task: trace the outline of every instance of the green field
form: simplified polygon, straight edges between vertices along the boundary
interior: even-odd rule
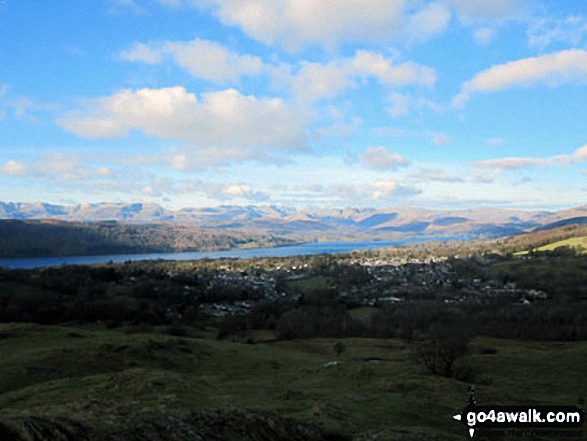
[[[553,251],[557,248],[562,247],[568,247],[577,249],[577,248],[581,247],[581,254],[587,254],[587,236],[582,236],[580,237],[575,237],[547,244],[533,249],[534,252],[547,251]],[[522,251],[514,254],[518,255],[523,255],[528,253],[528,251]]]
[[[337,365],[325,366],[336,358],[332,349],[336,339],[314,339],[256,344],[244,344],[205,338],[172,337],[161,332],[129,333],[128,329],[106,330],[99,325],[76,327],[5,324],[0,326],[0,410],[10,414],[65,415],[103,425],[126,418],[139,411],[166,411],[176,409],[209,409],[230,408],[267,410],[282,415],[316,422],[331,430],[351,434],[381,434],[380,439],[424,439],[465,440],[464,428],[450,418],[467,403],[467,383],[426,374],[413,361],[408,343],[395,339],[344,339],[345,349]],[[474,341],[470,363],[477,371],[476,385],[478,402],[500,404],[576,404],[577,399],[586,395],[587,343],[536,343],[480,338]]]
[[[285,285],[293,292],[304,294],[317,291],[326,290],[332,286],[332,282],[329,278],[322,276],[314,276],[316,277],[303,278],[303,279],[288,281]]]

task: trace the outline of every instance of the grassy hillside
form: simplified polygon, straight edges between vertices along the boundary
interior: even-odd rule
[[[505,251],[521,253],[531,249],[543,251],[552,250],[559,246],[576,246],[586,242],[583,238],[587,237],[587,225],[573,224],[547,230],[541,230],[526,234],[509,238],[499,241],[501,249]]]
[[[534,252],[553,251],[558,248],[563,247],[573,248],[583,254],[587,253],[587,236],[581,236],[579,237],[574,237],[567,239],[556,241],[533,249]],[[527,251],[516,253],[520,255],[529,253]]]
[[[335,365],[326,364],[336,359],[333,351],[334,339],[317,339],[255,344],[242,344],[205,338],[207,333],[200,330],[200,338],[174,337],[155,332],[142,333],[104,329],[99,326],[69,327],[5,324],[0,326],[0,426],[8,416],[33,415],[48,417],[67,416],[90,426],[107,429],[133,423],[137,412],[172,413],[186,410],[247,409],[272,412],[316,424],[331,433],[363,434],[363,439],[425,440],[464,440],[464,428],[451,419],[467,402],[467,384],[458,380],[424,374],[413,361],[408,344],[396,339],[344,339],[346,349]],[[477,386],[477,402],[503,404],[575,404],[586,392],[582,374],[587,370],[587,343],[533,343],[481,338],[474,341],[472,363],[479,371]]]

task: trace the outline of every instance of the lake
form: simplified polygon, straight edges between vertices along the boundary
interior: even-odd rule
[[[178,261],[197,260],[207,258],[213,259],[228,258],[238,258],[281,257],[341,253],[382,248],[404,244],[410,242],[420,242],[430,240],[447,240],[456,238],[418,238],[400,241],[333,242],[314,242],[289,246],[265,248],[238,249],[223,251],[193,252],[159,253],[102,255],[83,256],[41,257],[13,258],[0,258],[0,267],[25,269],[43,267],[66,265],[88,265],[112,262],[118,263],[128,261],[153,260],[174,260]]]

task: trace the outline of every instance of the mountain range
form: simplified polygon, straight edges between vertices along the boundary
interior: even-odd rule
[[[512,235],[574,223],[587,223],[587,205],[555,212],[540,210],[515,210],[499,208],[487,208],[456,210],[437,210],[412,207],[392,207],[385,209],[361,208],[327,209],[300,209],[278,205],[244,206],[227,205],[212,207],[171,210],[152,203],[97,203],[73,205],[59,205],[37,202],[0,202],[0,219],[45,219],[65,221],[88,222],[116,221],[122,223],[145,224],[178,224],[219,231],[285,236],[295,240],[348,240],[393,239],[411,237],[453,237],[468,238]]]

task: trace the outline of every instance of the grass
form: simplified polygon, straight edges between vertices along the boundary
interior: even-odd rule
[[[287,281],[287,287],[293,292],[304,294],[317,291],[321,291],[329,289],[333,282],[329,278],[322,276],[316,276],[314,277],[306,278],[297,280]]]
[[[367,326],[371,325],[372,316],[377,312],[378,308],[374,307],[367,306],[365,307],[356,308],[349,310],[349,314],[354,318],[358,320]]]
[[[580,237],[575,237],[551,243],[534,249],[533,251],[537,252],[542,251],[552,251],[559,247],[567,247],[574,248],[583,247],[581,254],[587,254],[587,236],[582,236]],[[515,253],[517,255],[523,255],[528,254],[528,250]]]
[[[409,346],[400,340],[364,339],[344,339],[345,349],[338,365],[326,366],[328,362],[336,359],[333,350],[336,339],[310,339],[250,345],[217,340],[173,337],[156,332],[127,334],[123,329],[107,330],[96,327],[71,327],[5,324],[0,326],[0,408],[6,411],[73,415],[105,424],[116,416],[129,416],[140,410],[246,408],[274,411],[282,415],[317,421],[326,427],[351,433],[373,431],[384,433],[399,431],[438,435],[440,439],[451,440],[464,439],[463,427],[452,420],[450,416],[461,410],[467,400],[467,384],[456,380],[426,375],[411,359]],[[471,363],[483,369],[476,385],[478,402],[486,404],[574,404],[587,393],[583,376],[587,369],[587,343],[534,343],[481,338],[475,341]]]

